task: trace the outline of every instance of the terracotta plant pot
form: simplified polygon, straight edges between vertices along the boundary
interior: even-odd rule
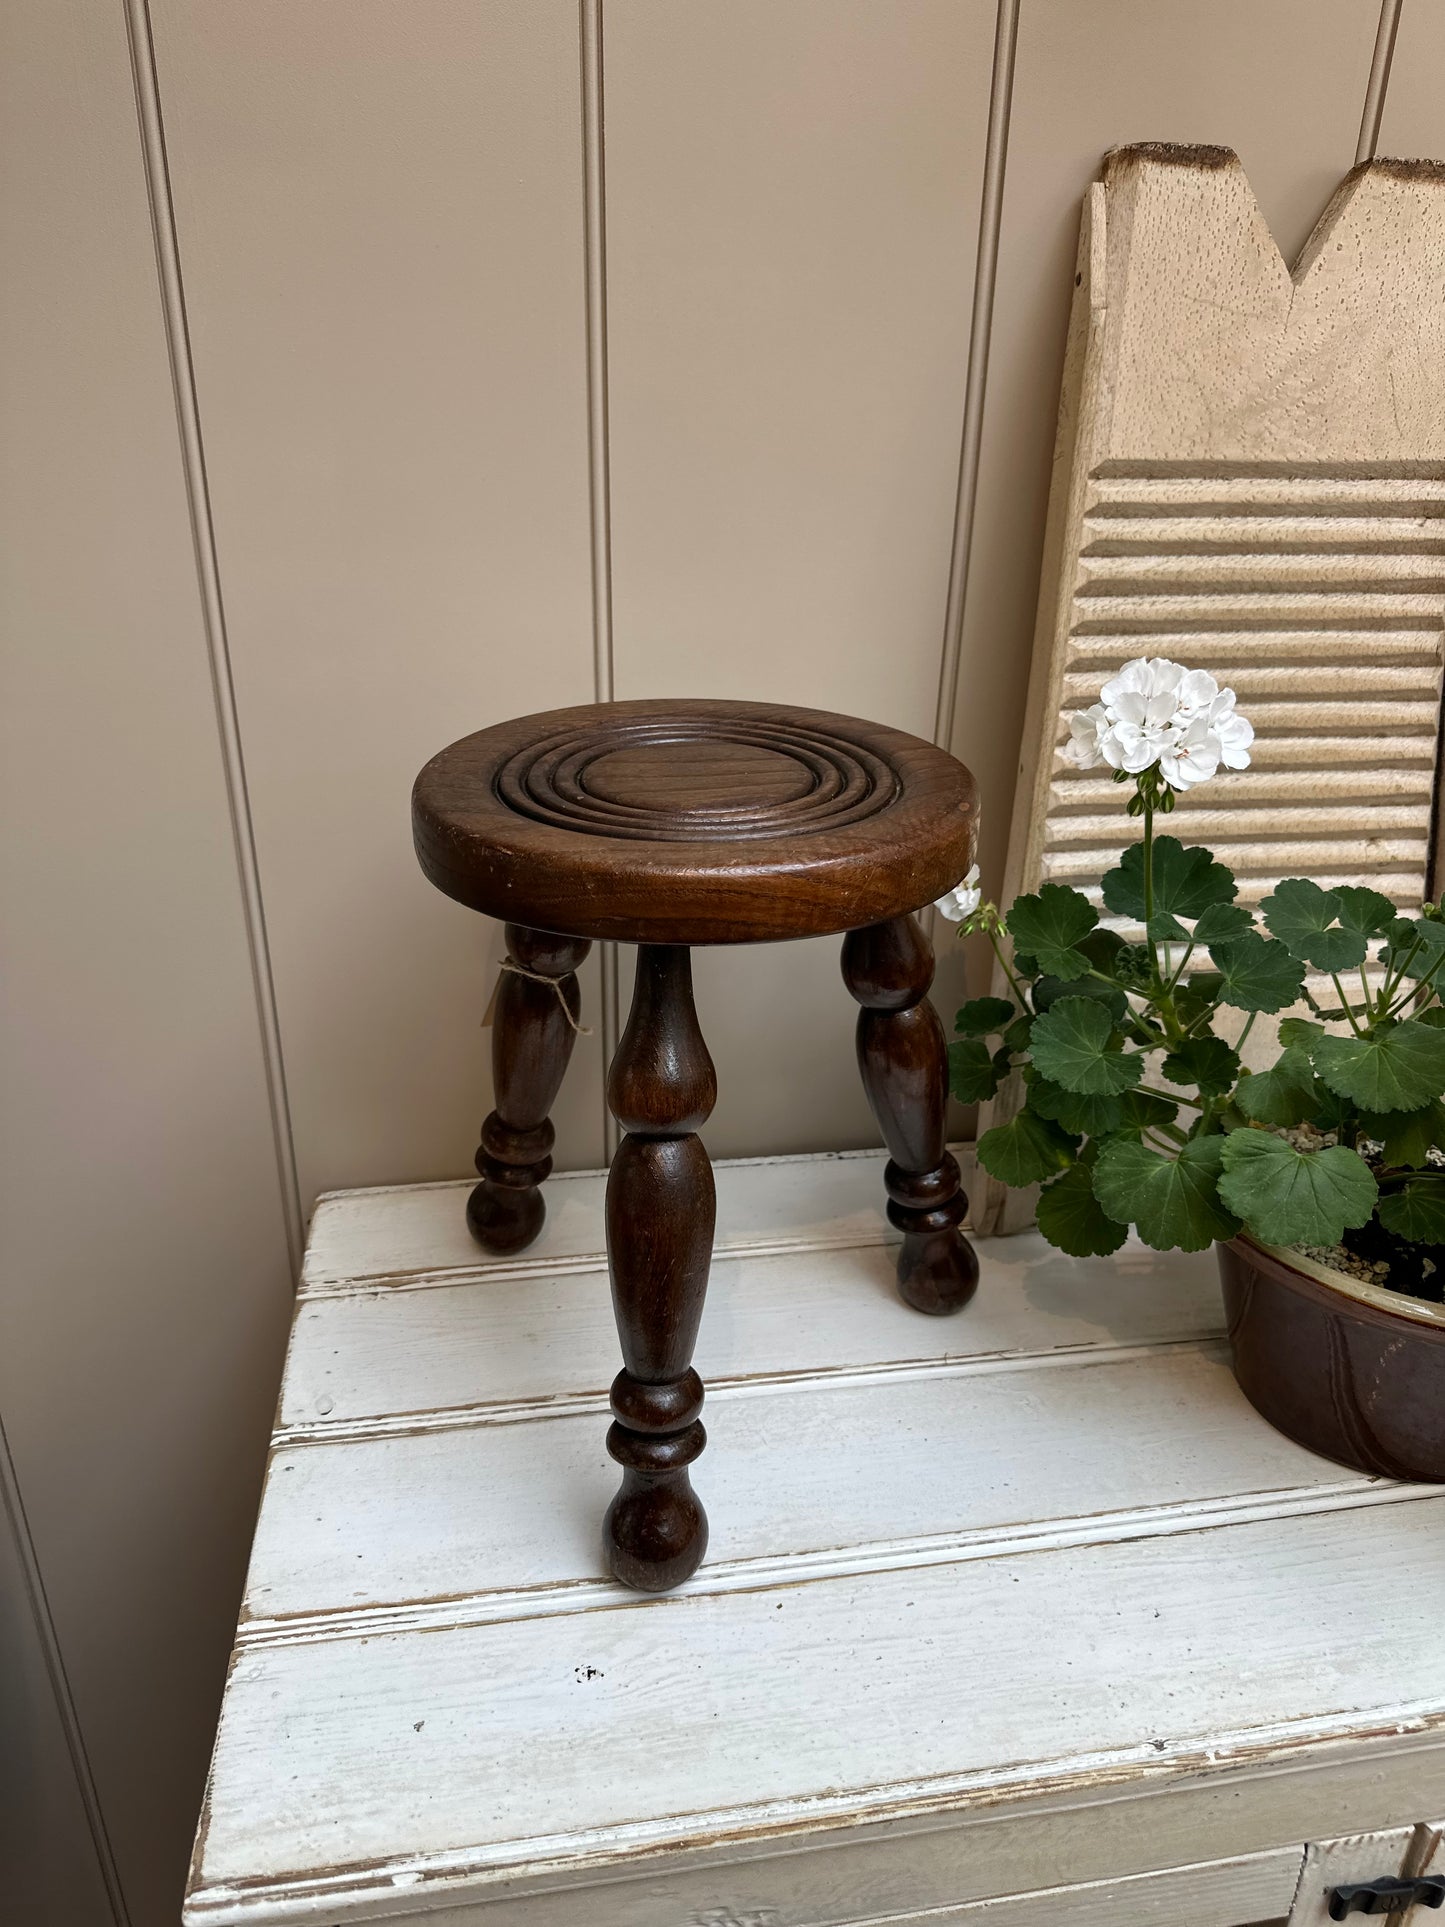
[[[1445,1306],[1405,1297],[1330,1270],[1298,1254],[1260,1245],[1243,1234],[1217,1248],[1236,1379],[1252,1404],[1274,1426],[1311,1450],[1369,1473],[1420,1482],[1445,1481]]]

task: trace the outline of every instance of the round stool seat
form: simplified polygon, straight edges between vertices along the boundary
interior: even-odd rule
[[[535,929],[636,943],[714,944],[777,940],[848,931],[897,917],[933,901],[958,882],[970,863],[977,806],[973,778],[956,758],[905,732],[827,712],[780,705],[710,700],[644,700],[561,709],[506,722],[459,740],[433,758],[420,773],[413,792],[413,835],[423,871],[437,888],[475,910]]]

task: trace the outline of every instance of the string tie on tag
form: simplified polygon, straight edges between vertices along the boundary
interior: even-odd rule
[[[521,966],[509,958],[504,958],[500,965],[501,972],[514,974],[549,987],[555,994],[568,1023],[577,1035],[593,1035],[592,1028],[577,1022],[564,993],[562,980]]]

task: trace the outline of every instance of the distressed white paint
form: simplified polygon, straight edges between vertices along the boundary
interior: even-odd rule
[[[191,1927],[403,1917],[467,1927],[679,1927],[753,1919],[793,1927],[873,1920],[1152,1921],[1215,1927],[1286,1911],[1307,1842],[1345,1822],[1405,1825],[1445,1799],[1445,1667],[1436,1606],[1445,1575],[1445,1492],[1364,1479],[1310,1456],[1266,1428],[1241,1400],[1221,1353],[1210,1258],[1070,1262],[1030,1237],[985,1246],[979,1299],[956,1320],[920,1320],[893,1296],[874,1156],[750,1162],[721,1170],[729,1217],[698,1358],[710,1382],[710,1445],[695,1473],[714,1526],[710,1559],[682,1593],[646,1601],[607,1582],[596,1549],[598,1515],[612,1487],[602,1394],[616,1359],[605,1280],[582,1200],[601,1204],[598,1176],[572,1178],[533,1270],[486,1262],[451,1242],[463,1195],[454,1185],[328,1199],[314,1229],[314,1292],[301,1305],[187,1911]],[[1409,1570],[1382,1612],[1381,1573]]]
[[[1330,1927],[1329,1898],[1332,1889],[1342,1884],[1372,1881],[1382,1877],[1404,1877],[1445,1872],[1445,1822],[1437,1821],[1340,1837],[1311,1844],[1306,1852],[1287,1927]],[[1422,1905],[1391,1917],[1394,1927],[1421,1927],[1435,1915]]]

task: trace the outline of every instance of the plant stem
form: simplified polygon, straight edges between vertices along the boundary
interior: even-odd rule
[[[1235,1046],[1236,1053],[1242,1053],[1244,1045],[1256,1020],[1258,1012],[1250,1012]]]
[[[1154,1097],[1170,1103],[1198,1110],[1203,1108],[1198,1101],[1181,1094],[1167,1091],[1146,1085],[1140,1084],[1134,1088],[1142,1095]]]
[[[1030,1011],[1030,1004],[1001,948],[996,930],[989,929],[987,933],[996,957],[1008,981],[1023,1015],[1028,1015]]]
[[[1145,932],[1150,954],[1151,980],[1156,990],[1162,986],[1156,945],[1152,930],[1154,916],[1153,823],[1154,808],[1152,788],[1141,782],[1138,790],[1143,806],[1143,834],[1142,843],[1145,916]]]
[[[1364,1034],[1345,995],[1342,983],[1338,973],[1331,972],[1330,977],[1340,1001],[1342,1010],[1356,1036],[1363,1036]]]

